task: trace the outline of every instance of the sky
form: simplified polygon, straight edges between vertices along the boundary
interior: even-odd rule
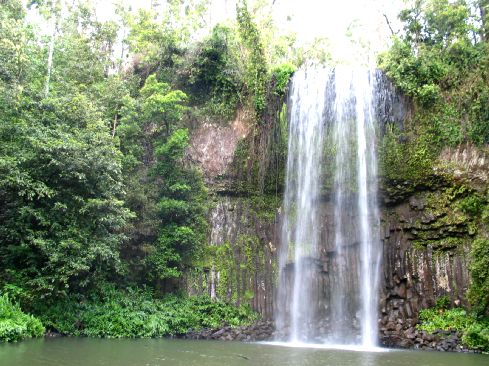
[[[385,13],[391,23],[396,23],[397,15],[403,4],[402,0],[299,0],[276,0],[277,10],[276,20],[278,24],[282,23],[284,27],[296,32],[299,39],[305,42],[309,41],[315,37],[327,37],[330,41],[334,58],[343,59],[351,58],[359,45],[352,44],[352,40],[358,42],[369,43],[371,51],[375,53],[386,48],[391,33],[384,16]],[[291,20],[283,24],[288,15]],[[348,29],[350,29],[351,36],[347,37]]]
[[[295,32],[299,41],[305,43],[312,41],[315,37],[325,37],[330,40],[333,56],[338,59],[351,59],[353,54],[358,53],[358,45],[352,44],[351,40],[370,44],[370,52],[374,54],[386,48],[390,34],[390,30],[383,14],[387,16],[394,28],[397,23],[397,15],[403,4],[403,0],[251,0],[247,1],[251,8],[256,1],[260,1],[272,7],[272,12],[275,24],[284,32]],[[209,24],[214,25],[228,18],[234,18],[235,12],[236,0],[210,0],[210,9]],[[112,0],[96,0],[97,9],[100,19],[109,19],[113,14]],[[144,0],[134,1],[124,0],[125,4],[130,4],[132,8],[150,8],[151,0]],[[346,34],[350,27],[352,35],[348,38]],[[161,4],[166,0],[159,0]]]
[[[332,54],[337,59],[351,59],[358,51],[359,43],[369,44],[369,51],[374,54],[387,47],[390,31],[384,16],[386,15],[395,29],[397,24],[397,14],[404,4],[403,0],[247,0],[250,8],[258,1],[265,3],[272,7],[273,21],[282,32],[295,32],[300,43],[307,43],[318,37],[324,37],[330,40]],[[209,27],[227,19],[235,17],[236,0],[210,0],[210,12],[208,21]],[[95,5],[98,20],[111,20],[115,16],[113,0],[92,0]],[[153,0],[118,0],[129,6],[134,10],[141,8],[149,9]],[[349,27],[352,34],[349,38],[346,34]],[[166,0],[158,0],[159,4],[164,4]]]

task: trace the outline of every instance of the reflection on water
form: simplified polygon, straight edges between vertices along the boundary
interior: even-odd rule
[[[12,344],[0,344],[0,366],[39,366],[43,365],[56,366],[179,366],[239,366],[243,365],[288,366],[414,366],[489,366],[489,356],[483,355],[413,351],[401,351],[376,349],[377,352],[363,351],[359,349],[343,350],[328,348],[324,346],[288,347],[277,344],[257,344],[233,342],[193,341],[157,339],[127,340],[108,340],[77,338],[62,338],[58,339],[33,340]]]
[[[382,353],[394,351],[391,349],[373,346],[354,345],[334,344],[323,343],[321,344],[314,343],[294,342],[258,342],[257,344],[269,345],[274,346],[293,348],[308,348],[317,349],[338,350],[360,352],[377,353],[382,352]]]

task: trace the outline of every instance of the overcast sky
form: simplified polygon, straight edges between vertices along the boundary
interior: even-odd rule
[[[292,31],[296,33],[300,42],[307,42],[317,37],[325,37],[330,38],[333,56],[338,59],[349,59],[356,52],[350,40],[366,42],[370,44],[373,52],[385,48],[390,32],[384,17],[384,13],[396,28],[396,16],[403,4],[403,0],[267,0],[258,0],[271,5],[275,24],[284,31]],[[228,18],[234,18],[236,0],[210,0],[211,4],[208,22],[213,25]],[[113,0],[92,0],[95,5],[98,19],[103,20],[114,19],[114,11]],[[151,0],[122,0],[123,4],[130,5],[133,10],[141,8],[149,9],[151,5]],[[352,30],[352,35],[349,39],[346,35],[349,26]],[[248,5],[252,7],[255,0],[248,0]],[[166,0],[158,0],[159,4],[164,4]]]
[[[333,54],[338,58],[348,58],[352,50],[352,45],[346,38],[347,29],[353,24],[353,34],[350,38],[370,43],[374,52],[384,48],[390,34],[384,15],[385,14],[396,27],[396,17],[403,4],[403,0],[269,0],[268,4],[272,7],[272,12],[276,25],[285,31],[292,31],[296,33],[300,41],[307,42],[316,37],[328,37],[331,41]],[[210,21],[215,24],[229,18],[234,18],[236,0],[211,0]],[[97,13],[101,19],[109,19],[113,14],[112,0],[97,0]],[[145,0],[133,1],[125,0],[125,4],[130,4],[133,9],[150,7],[151,0]],[[249,6],[253,6],[254,0],[248,0]],[[161,4],[166,0],[160,0]]]

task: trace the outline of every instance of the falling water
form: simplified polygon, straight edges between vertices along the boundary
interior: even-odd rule
[[[276,323],[281,337],[293,342],[316,342],[342,344],[356,344],[369,347],[377,345],[377,315],[381,250],[379,231],[379,213],[377,205],[377,164],[375,151],[377,106],[386,100],[386,92],[377,72],[361,68],[347,68],[325,69],[312,67],[299,70],[294,76],[291,88],[289,104],[290,115],[286,185],[283,208],[282,241],[279,260],[280,272]],[[329,224],[331,234],[321,234]],[[325,222],[324,217],[330,217],[332,222]],[[379,111],[385,113],[385,104]]]
[[[333,317],[332,338],[339,343],[356,341],[351,319],[358,315],[361,332],[360,343],[364,346],[375,346],[377,337],[377,313],[379,270],[381,251],[379,232],[379,214],[377,206],[377,164],[375,150],[375,132],[373,102],[375,91],[375,73],[363,69],[337,68],[335,72],[335,97],[333,113],[331,120],[333,124],[333,140],[336,148],[334,184],[335,220],[334,245],[339,264],[336,275],[338,280],[331,293],[333,300]],[[345,254],[355,244],[359,246],[357,253],[359,264],[347,266],[348,261],[353,256]],[[352,301],[351,291],[360,296],[357,301]],[[357,277],[358,282],[347,279],[353,275]],[[358,273],[351,273],[356,267]],[[356,289],[352,285],[358,284]]]
[[[330,74],[322,70],[310,69],[297,71],[292,86],[290,105],[290,120],[286,188],[284,202],[284,218],[282,234],[284,243],[279,259],[281,271],[279,300],[286,309],[280,313],[277,322],[281,328],[289,326],[291,341],[306,340],[310,338],[311,322],[315,317],[315,308],[311,306],[313,293],[311,287],[314,281],[315,272],[311,270],[312,262],[317,256],[319,235],[318,222],[319,217],[317,200],[319,199],[323,139],[324,135],[324,112],[325,106],[324,89]],[[292,267],[294,275],[292,279],[285,276],[285,272]],[[293,296],[287,296],[290,288]],[[286,282],[292,282],[289,286]]]

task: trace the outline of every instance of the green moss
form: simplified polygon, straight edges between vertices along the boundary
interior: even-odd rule
[[[430,237],[427,234],[428,238],[422,238],[413,240],[412,242],[415,247],[419,249],[423,249],[427,247],[427,246],[431,246],[435,254],[438,253],[443,253],[447,251],[456,251],[463,247],[467,243],[467,239],[456,237],[449,237],[437,238],[435,234]]]
[[[282,199],[278,196],[266,195],[254,195],[250,197],[233,198],[233,205],[240,213],[238,226],[227,242],[217,245],[210,243],[207,247],[205,256],[198,266],[207,271],[212,270],[216,275],[214,284],[217,298],[236,303],[246,302],[254,297],[249,295],[255,292],[255,277],[264,275],[270,264],[266,260],[269,249],[268,244],[261,240],[257,231],[257,226],[266,230],[274,225],[278,208]],[[206,284],[197,288],[206,288]],[[196,272],[192,277],[199,276]]]
[[[281,206],[282,200],[282,195],[257,195],[249,198],[248,201],[249,207],[254,211],[256,215],[262,222],[267,223],[271,223],[275,222],[278,208]]]
[[[436,188],[439,184],[440,178],[434,174],[433,165],[437,151],[433,147],[431,135],[427,133],[426,128],[421,127],[408,131],[401,132],[391,125],[388,125],[379,147],[379,173],[382,180],[382,184],[381,188],[392,201],[398,201],[403,199],[420,189],[431,189]]]
[[[472,241],[479,230],[480,214],[483,208],[484,201],[478,193],[465,185],[456,185],[430,192],[421,193],[417,195],[417,199],[424,202],[423,213],[423,219],[418,219],[412,224],[407,225],[414,237],[413,244],[418,248],[425,248],[430,245],[435,252],[441,252],[459,250]]]
[[[474,193],[470,195],[459,200],[456,204],[458,209],[464,213],[471,216],[479,216],[482,212],[486,203],[485,199],[478,194]]]

